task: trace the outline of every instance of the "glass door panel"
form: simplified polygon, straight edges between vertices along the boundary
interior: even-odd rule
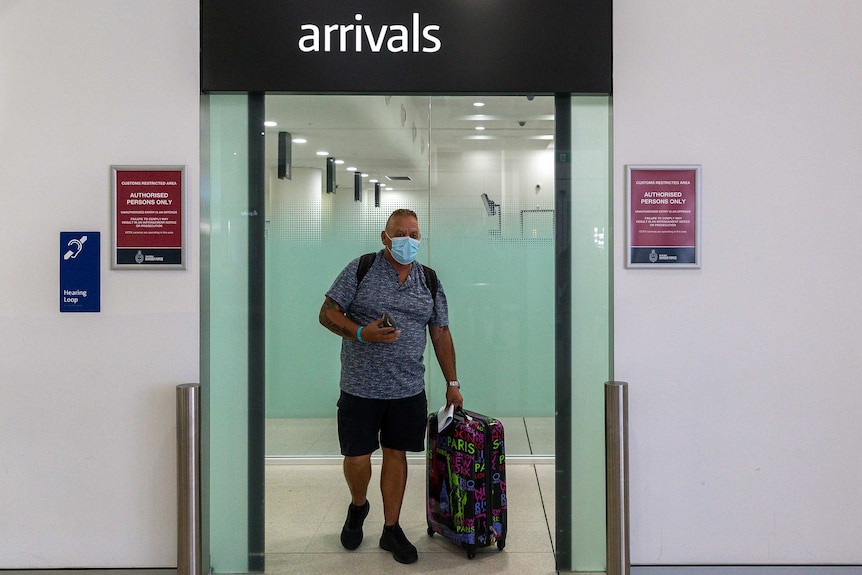
[[[604,382],[612,380],[612,278],[611,213],[612,205],[611,154],[611,117],[610,98],[601,96],[571,97],[571,275],[571,333],[572,347],[571,366],[571,462],[571,548],[572,570],[582,572],[600,572],[606,570]]]
[[[203,504],[204,524],[211,528],[203,533],[203,544],[210,554],[205,558],[222,573],[248,572],[249,566],[248,471],[249,436],[248,277],[249,267],[248,166],[249,98],[244,95],[215,95],[209,97],[208,116],[205,123],[209,131],[205,145],[208,180],[202,184],[202,247],[204,272],[201,288],[204,313],[202,319],[202,399],[205,404],[202,441],[204,483]]]
[[[429,258],[444,282],[449,300],[452,327],[466,407],[504,420],[507,436],[507,456],[553,455],[554,378],[554,97],[433,97],[431,101],[431,225],[434,241]],[[444,403],[442,382],[438,376],[430,381],[432,405]]]
[[[318,323],[318,314],[324,295],[340,271],[355,257],[382,248],[379,236],[391,211],[401,207],[414,210],[426,227],[428,218],[428,100],[418,97],[348,96],[268,96],[266,100],[267,119],[278,124],[267,128],[267,455],[284,457],[337,456],[339,452],[334,421],[339,390],[341,340]],[[290,178],[278,176],[278,142],[280,131],[290,150]],[[422,242],[425,251],[430,239]]]

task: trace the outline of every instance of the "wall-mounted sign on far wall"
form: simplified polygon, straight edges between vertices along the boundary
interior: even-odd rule
[[[59,300],[60,312],[100,312],[100,257],[101,251],[100,232],[93,231],[83,232],[60,232],[59,261]]]
[[[626,266],[630,268],[644,267],[687,268],[699,268],[701,264],[700,248],[701,210],[701,165],[672,165],[658,166],[628,165],[626,169],[627,195],[627,229]]]
[[[112,166],[113,210],[113,225],[114,239],[112,265],[113,269],[185,269],[185,228],[184,219],[185,181],[185,166]]]

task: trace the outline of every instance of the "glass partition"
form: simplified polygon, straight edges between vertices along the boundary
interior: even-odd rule
[[[610,98],[598,96],[573,97],[571,101],[571,315],[572,356],[571,361],[571,459],[572,463],[571,512],[572,521],[571,542],[572,571],[599,572],[606,570],[605,501],[604,383],[612,379],[612,287],[611,204],[611,115]]]
[[[249,229],[248,206],[248,96],[209,96],[209,114],[204,123],[209,132],[204,145],[207,180],[202,183],[202,328],[202,397],[204,405],[203,437],[204,499],[202,512],[205,516],[204,549],[209,551],[207,558],[215,571],[223,573],[248,572],[248,449],[248,247]]]
[[[458,367],[468,408],[502,418],[507,429],[507,457],[553,455],[554,375],[554,104],[553,97],[498,96],[477,98],[458,96],[431,99],[431,228],[434,238],[430,259],[445,283],[450,302],[452,328],[458,355]],[[440,377],[429,382],[439,404],[443,401]]]

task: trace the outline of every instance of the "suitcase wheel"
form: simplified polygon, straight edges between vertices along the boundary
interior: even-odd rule
[[[502,551],[505,547],[506,543],[505,542],[505,538],[500,538],[502,539],[498,539],[496,543],[497,545],[498,550]]]
[[[476,549],[475,545],[472,545],[467,547],[467,555],[468,559],[474,559],[476,555]]]
[[[435,533],[434,529],[429,525],[427,528],[427,533],[429,537],[433,537]]]

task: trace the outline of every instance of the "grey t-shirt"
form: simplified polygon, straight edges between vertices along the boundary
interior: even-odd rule
[[[423,356],[426,345],[426,325],[448,326],[448,309],[445,293],[439,279],[436,299],[431,296],[421,264],[415,261],[405,282],[400,284],[397,272],[386,259],[381,249],[358,287],[356,276],[359,258],[353,260],[341,272],[326,294],[343,308],[347,317],[362,326],[381,319],[384,312],[389,312],[401,333],[394,343],[363,343],[345,337],[342,342],[340,387],[345,392],[359,397],[381,399],[399,399],[416,395],[424,390],[424,369]]]

